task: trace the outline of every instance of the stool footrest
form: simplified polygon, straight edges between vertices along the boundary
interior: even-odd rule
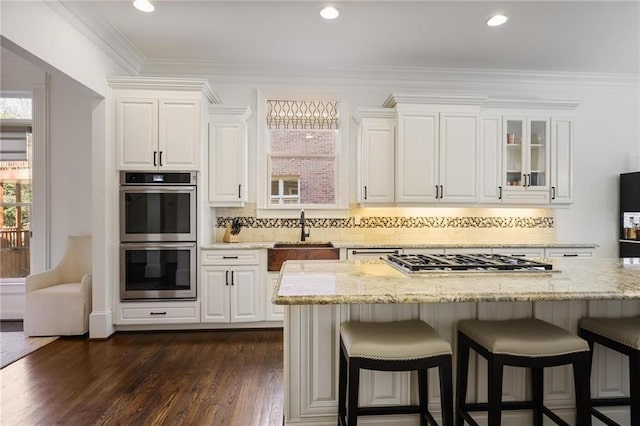
[[[591,414],[599,420],[604,423],[608,426],[621,426],[621,425],[610,418],[596,409],[597,408],[592,408],[591,413]]]
[[[591,405],[594,407],[621,406],[626,406],[630,405],[630,397],[619,397],[617,398],[596,398],[592,399]]]
[[[420,406],[414,405],[407,405],[403,406],[391,406],[369,407],[358,407],[357,410],[358,415],[381,415],[404,414],[415,414],[421,412]]]
[[[502,410],[512,410],[533,409],[534,405],[533,401],[506,401],[501,403]],[[484,402],[482,403],[466,403],[463,408],[463,410],[468,411],[488,411],[488,403]]]

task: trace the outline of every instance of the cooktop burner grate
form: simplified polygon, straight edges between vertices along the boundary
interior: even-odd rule
[[[513,256],[493,254],[399,254],[395,255],[388,255],[386,260],[394,265],[408,272],[433,271],[470,271],[474,270],[491,271],[536,271],[534,270],[548,271],[552,269],[551,264]]]

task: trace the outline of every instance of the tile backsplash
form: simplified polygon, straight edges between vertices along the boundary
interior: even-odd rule
[[[468,243],[550,243],[555,241],[555,218],[551,209],[520,209],[498,208],[491,209],[455,208],[366,208],[353,207],[349,211],[349,218],[306,218],[306,225],[310,232],[309,241],[333,241],[363,243],[441,243],[445,244]],[[255,214],[255,206],[241,209],[225,208],[216,209],[215,229],[212,230],[212,240],[221,241],[226,227],[236,216],[242,225],[242,230],[238,236],[240,241],[298,241],[300,236],[300,226],[298,218],[257,218]]]

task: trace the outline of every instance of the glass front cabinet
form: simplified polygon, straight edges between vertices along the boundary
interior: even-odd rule
[[[549,202],[550,160],[550,120],[546,118],[504,117],[503,122],[503,143],[503,173],[501,189],[501,198],[503,202],[524,203],[540,203]]]

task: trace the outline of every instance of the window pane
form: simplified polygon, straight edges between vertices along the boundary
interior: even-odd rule
[[[274,129],[270,131],[271,154],[276,154],[299,155],[335,155],[335,142],[337,131],[333,130],[280,130]]]
[[[279,190],[279,179],[272,179],[271,184],[271,195],[274,196],[280,195]]]
[[[31,98],[0,98],[0,118],[5,119],[32,119],[32,102]]]
[[[336,200],[335,181],[335,158],[295,157],[280,157],[272,159],[272,179],[276,179],[276,176],[299,175],[300,183],[300,194],[299,195],[301,204],[335,204]],[[294,195],[286,192],[281,195]]]

